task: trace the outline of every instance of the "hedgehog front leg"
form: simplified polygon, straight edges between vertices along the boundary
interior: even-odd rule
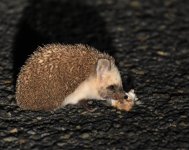
[[[90,90],[90,89],[88,85],[88,83],[89,82],[85,81],[79,85],[75,90],[74,92],[67,96],[64,100],[62,104],[62,106],[65,106],[69,104],[76,104],[82,100],[87,99],[89,99],[88,94],[89,96]]]
[[[81,97],[76,93],[75,92],[67,96],[64,100],[62,104],[62,108],[63,107],[67,105],[70,104],[74,105],[78,103],[82,100],[82,97]]]

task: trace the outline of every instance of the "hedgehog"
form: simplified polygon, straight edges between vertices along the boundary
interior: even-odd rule
[[[115,59],[111,56],[105,53],[101,52],[94,48],[87,45],[79,44],[73,44],[75,45],[67,44],[48,44],[41,47],[38,47],[36,51],[27,59],[25,63],[22,67],[18,75],[16,86],[16,99],[18,106],[25,110],[32,110],[36,111],[40,110],[49,111],[53,111],[64,107],[69,104],[77,104],[82,101],[93,99],[100,100],[105,100],[111,103],[115,107],[120,107],[117,105],[115,105],[115,101],[129,98],[123,88],[122,82],[119,70],[115,64]],[[123,105],[130,105],[128,103]]]

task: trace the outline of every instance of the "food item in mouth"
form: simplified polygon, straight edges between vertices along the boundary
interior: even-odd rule
[[[129,97],[127,99],[113,100],[112,101],[112,106],[115,107],[120,110],[130,111],[133,107],[135,103],[136,99],[137,101],[138,99],[135,94],[133,89],[131,90],[127,93],[125,94]]]

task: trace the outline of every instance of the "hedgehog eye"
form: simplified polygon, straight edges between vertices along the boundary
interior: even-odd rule
[[[116,85],[111,85],[106,88],[111,91],[115,91],[116,89]]]

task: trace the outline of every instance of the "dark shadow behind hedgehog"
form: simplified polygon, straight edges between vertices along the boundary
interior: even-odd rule
[[[72,1],[66,0],[31,0],[26,1],[26,7],[22,14],[23,14],[18,24],[18,31],[15,37],[13,45],[14,75],[14,85],[15,85],[18,73],[21,67],[27,59],[33,52],[38,46],[42,46],[45,44],[55,43],[74,44],[79,43],[83,44],[87,44],[101,50],[107,50],[105,51],[113,56],[114,54],[111,36],[106,30],[106,24],[103,19],[99,14],[96,7],[88,4],[83,0]]]

